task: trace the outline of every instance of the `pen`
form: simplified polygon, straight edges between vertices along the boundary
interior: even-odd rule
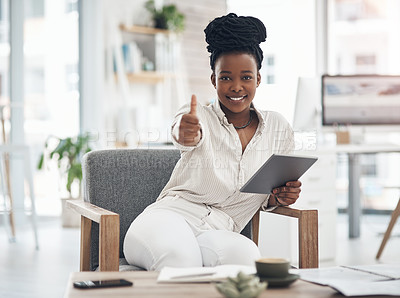
[[[199,273],[187,274],[183,274],[171,277],[171,279],[185,278],[194,277],[198,277],[211,276],[215,274],[215,272],[207,272],[203,273]]]

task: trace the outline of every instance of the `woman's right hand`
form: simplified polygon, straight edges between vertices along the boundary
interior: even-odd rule
[[[193,146],[197,145],[201,138],[201,128],[199,123],[199,119],[197,116],[197,99],[195,95],[192,95],[190,109],[189,113],[182,115],[182,116],[179,128],[178,143],[185,146]]]

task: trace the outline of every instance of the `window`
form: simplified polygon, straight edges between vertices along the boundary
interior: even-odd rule
[[[382,18],[386,17],[387,7],[387,0],[336,0],[335,7],[335,19],[339,21],[354,21],[364,19],[375,19]]]
[[[24,6],[25,4],[25,16],[28,18],[43,18],[45,13],[45,1],[43,0],[27,0],[29,1],[25,1]]]
[[[66,0],[65,3],[65,12],[67,13],[71,13],[71,12],[73,13],[78,11],[78,0]]]
[[[400,74],[400,60],[397,55],[400,51],[400,34],[397,33],[400,26],[400,1],[396,0],[328,0],[328,74]]]
[[[266,57],[267,65],[270,66],[274,66],[275,62],[274,56],[268,56]]]
[[[373,53],[372,55],[356,55],[355,58],[355,72],[358,73],[373,74],[377,72],[376,57]]]
[[[327,55],[328,67],[327,72],[332,75],[376,74],[389,75],[400,75],[400,35],[397,30],[400,26],[400,1],[396,0],[327,0],[328,6],[328,42]],[[360,157],[361,175],[360,183],[362,199],[365,209],[374,210],[379,209],[392,210],[397,202],[398,196],[394,190],[389,190],[388,186],[398,183],[400,176],[399,167],[400,163],[399,154],[379,154],[375,155],[364,155]],[[338,159],[338,208],[344,208],[347,204],[347,186],[343,181],[347,180],[347,171],[344,171],[346,160]],[[382,143],[382,131],[381,135],[373,134],[368,134],[368,140],[373,142],[374,138]]]
[[[274,84],[275,82],[275,59],[274,55],[268,55],[264,58],[263,63],[263,65],[261,70],[261,74],[262,82],[268,84]]]
[[[47,138],[52,135],[63,138],[77,135],[79,131],[79,76],[78,72],[79,52],[78,42],[79,38],[77,0],[53,0],[49,1],[37,0],[25,0],[24,39],[24,65],[25,69],[24,80],[25,89],[24,100],[24,122],[25,142],[31,146],[33,162],[37,162],[42,151]],[[34,173],[34,179],[38,215],[53,215],[58,214],[60,207],[60,188],[58,180],[58,172],[55,167]]]

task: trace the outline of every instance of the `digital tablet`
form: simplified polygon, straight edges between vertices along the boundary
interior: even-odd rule
[[[294,155],[283,155],[273,154],[260,168],[245,184],[239,191],[247,193],[270,194],[272,189],[283,186],[288,182],[297,180],[317,161],[317,157],[302,156]]]

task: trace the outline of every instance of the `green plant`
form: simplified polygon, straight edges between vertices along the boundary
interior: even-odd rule
[[[185,16],[181,13],[177,9],[176,5],[172,4],[167,5],[163,5],[161,9],[156,9],[155,5],[154,0],[148,0],[145,5],[146,9],[151,13],[154,23],[155,28],[172,30],[173,31],[180,32],[184,30],[185,26]]]
[[[66,174],[66,189],[71,197],[71,187],[74,181],[78,181],[80,186],[82,180],[82,174],[81,159],[84,154],[92,150],[89,145],[90,138],[88,134],[82,134],[75,137],[60,138],[52,136],[47,139],[45,143],[45,150],[41,155],[37,166],[38,170],[43,168],[45,159],[51,160],[55,160],[62,176]],[[80,193],[80,187],[79,188],[79,195]]]
[[[257,276],[249,275],[244,274],[243,272],[239,272],[236,277],[230,277],[224,282],[215,285],[217,289],[222,295],[227,298],[255,298],[259,296],[266,288],[268,284],[267,282],[261,282]]]

